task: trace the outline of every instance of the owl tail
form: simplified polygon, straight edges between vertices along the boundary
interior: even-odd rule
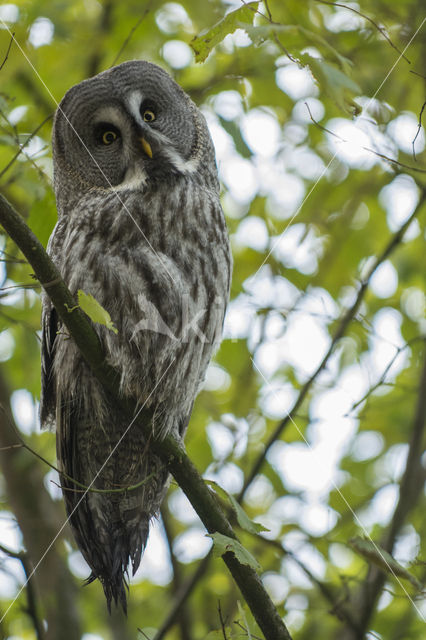
[[[144,511],[143,497],[135,490],[130,498],[125,499],[126,507],[135,506],[126,509],[115,496],[113,500],[106,494],[88,493],[78,505],[81,494],[72,500],[69,499],[69,493],[64,491],[66,507],[70,517],[70,523],[80,551],[91,569],[91,573],[84,584],[88,584],[99,578],[103,588],[110,613],[112,601],[127,613],[127,599],[129,572],[134,575],[138,568],[148,539],[150,520],[153,514],[149,515]]]
[[[57,441],[57,452],[60,468],[66,473],[61,478],[64,500],[71,527],[78,546],[91,570],[87,584],[98,578],[103,587],[109,611],[113,602],[126,610],[129,575],[129,570],[134,575],[139,566],[148,538],[150,520],[157,514],[168,484],[168,472],[163,463],[151,451],[142,434],[136,429],[126,431],[127,423],[105,403],[109,410],[105,421],[94,423],[86,416],[95,414],[86,407],[84,411],[67,411],[71,403],[62,403],[63,410]],[[81,490],[70,478],[92,489],[82,494]]]
[[[114,602],[116,606],[121,606],[124,612],[127,613],[127,601],[129,570],[129,558],[132,566],[132,576],[137,572],[149,533],[149,519],[147,518],[139,524],[129,536],[128,531],[120,531],[116,528],[110,537],[111,544],[100,553],[97,552],[88,557],[83,553],[92,571],[84,584],[89,584],[98,578],[101,583],[105,594],[109,614],[111,612],[111,603]]]

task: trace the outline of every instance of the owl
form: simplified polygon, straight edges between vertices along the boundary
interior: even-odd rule
[[[147,541],[150,522],[158,513],[170,479],[165,463],[151,450],[152,439],[171,434],[182,439],[186,431],[193,404],[221,335],[231,276],[231,258],[228,235],[219,199],[219,185],[213,144],[204,117],[185,92],[162,68],[145,61],[128,61],[81,82],[67,91],[57,110],[52,135],[55,192],[59,217],[47,249],[73,295],[81,291],[92,295],[110,315],[117,332],[93,322],[107,361],[117,372],[117,389],[123,398],[131,398],[154,415],[148,435],[119,411],[88,367],[72,338],[68,336],[47,296],[43,297],[41,422],[44,427],[56,428],[57,456],[66,511],[76,542],[92,571],[87,581],[100,580],[110,609],[112,601],[125,609],[129,575],[137,570]]]

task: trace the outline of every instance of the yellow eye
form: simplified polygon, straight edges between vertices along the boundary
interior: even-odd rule
[[[144,111],[143,116],[143,120],[146,122],[152,122],[154,121],[156,117],[153,111],[148,109]]]
[[[109,145],[114,142],[117,138],[117,133],[113,131],[109,130],[110,131],[105,131],[102,136],[102,140],[103,144],[108,145]]]

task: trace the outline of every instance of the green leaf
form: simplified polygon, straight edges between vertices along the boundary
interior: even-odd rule
[[[254,522],[250,519],[244,510],[234,497],[214,481],[210,480],[205,481],[213,487],[218,493],[223,495],[230,503],[236,515],[239,526],[246,531],[253,534],[257,534],[262,531],[269,531],[262,524]]]
[[[227,120],[219,116],[219,118],[221,125],[225,130],[233,139],[237,151],[243,158],[251,158],[253,154],[241,135],[241,131],[239,127],[235,122],[231,120]]]
[[[216,532],[216,533],[207,535],[213,539],[215,554],[221,556],[229,552],[233,553],[241,564],[247,565],[256,570],[260,570],[261,566],[251,553],[237,540]]]
[[[423,589],[422,585],[415,576],[410,573],[407,569],[400,564],[386,551],[381,547],[367,538],[355,537],[348,541],[353,550],[370,562],[374,564],[387,573],[407,580],[419,591]]]
[[[195,62],[204,62],[214,47],[218,45],[227,35],[233,33],[236,29],[241,28],[241,22],[252,24],[259,3],[257,2],[251,2],[229,13],[219,22],[206,32],[201,35],[194,37],[190,44],[195,54]]]
[[[362,94],[362,91],[358,84],[356,83],[344,73],[331,64],[321,59],[315,58],[307,54],[300,56],[300,60],[310,68],[321,89],[327,94],[340,109],[351,115],[357,115],[360,111],[360,107],[352,98],[356,95]]]
[[[89,316],[92,321],[100,324],[108,328],[116,334],[118,334],[118,331],[114,325],[109,314],[91,294],[86,294],[83,290],[78,290],[78,303],[82,310]]]
[[[256,534],[262,531],[269,531],[262,524],[252,521],[241,506],[235,499],[232,495],[229,494],[228,497],[235,512],[239,526],[243,529],[253,534]]]

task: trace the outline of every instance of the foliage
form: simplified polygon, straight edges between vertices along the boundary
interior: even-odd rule
[[[94,322],[99,323],[115,333],[119,333],[114,325],[109,314],[91,294],[86,294],[83,290],[78,290],[78,303],[81,308],[89,317]]]
[[[365,5],[295,0],[262,2],[175,2],[20,0],[0,8],[0,120],[0,188],[45,245],[56,220],[50,148],[51,115],[65,91],[79,80],[126,59],[147,58],[165,67],[203,109],[214,135],[223,187],[223,202],[234,249],[234,276],[224,340],[194,409],[187,437],[188,453],[200,471],[226,490],[224,504],[238,519],[242,544],[261,567],[259,572],[294,639],[421,638],[423,612],[420,587],[426,578],[421,543],[425,533],[422,500],[426,375],[424,288],[426,268],[424,245],[426,170],[423,127],[417,128],[424,100],[424,11],[420,0],[386,3],[376,0]],[[130,589],[129,618],[107,617],[100,584],[72,591],[78,629],[105,638],[149,637],[173,618],[167,639],[259,637],[260,633],[222,563],[206,554],[204,531],[176,485],[172,484],[162,515],[166,541],[161,576],[152,561]],[[10,397],[15,418],[30,446],[55,464],[54,434],[40,432],[23,413],[36,405],[40,393],[39,368],[40,287],[13,242],[2,233],[2,277],[0,305],[0,402],[7,407]],[[1,451],[3,518],[15,517],[24,535],[15,551],[27,550],[32,566],[37,565],[49,543],[48,506],[58,532],[65,517],[49,468],[33,456],[18,456],[13,449]],[[37,638],[34,620],[43,616],[57,593],[42,581],[32,596],[26,587],[8,611],[17,589],[1,592],[1,637]],[[81,584],[74,544],[67,529],[51,552],[68,564],[71,585]],[[20,558],[10,559],[3,548],[0,583],[19,573]],[[412,583],[389,576],[378,567],[378,556],[412,577]],[[350,544],[363,535],[376,544],[361,555]],[[36,523],[31,541],[25,529],[25,513]],[[185,602],[180,596],[192,579],[194,587]],[[27,490],[15,489],[22,473]],[[0,542],[11,547],[2,526]],[[253,521],[267,530],[250,530]],[[8,28],[16,34],[11,48]],[[6,432],[2,413],[0,433]]]

